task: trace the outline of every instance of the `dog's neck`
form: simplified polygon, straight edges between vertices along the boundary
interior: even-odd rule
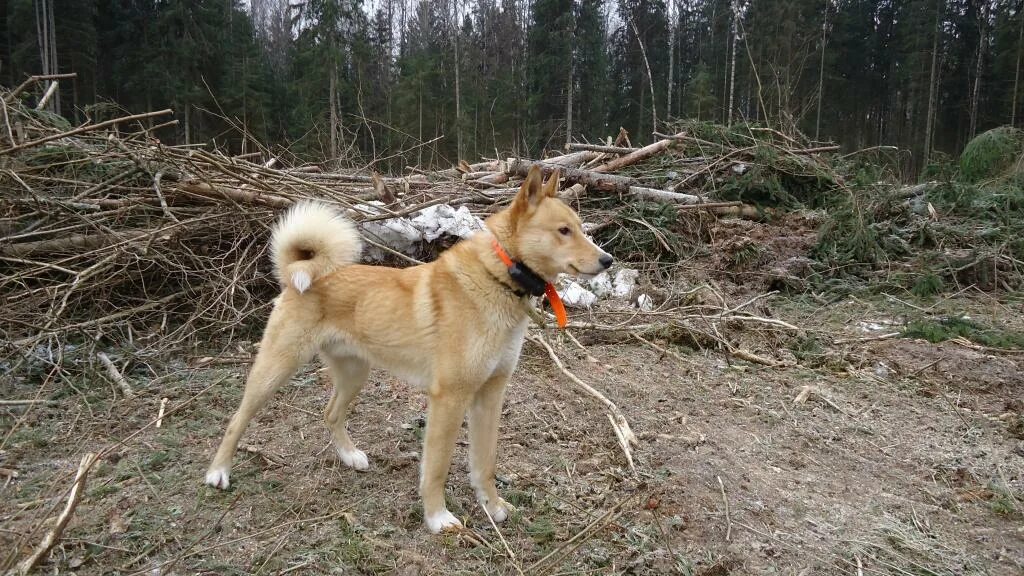
[[[485,266],[493,277],[507,288],[517,297],[522,297],[527,295],[538,296],[542,294],[547,280],[530,268],[528,263],[524,262],[519,256],[511,223],[506,212],[502,212],[488,218],[485,224],[490,237],[487,243],[490,248],[489,255],[484,256]],[[503,256],[512,261],[517,267],[514,272]]]

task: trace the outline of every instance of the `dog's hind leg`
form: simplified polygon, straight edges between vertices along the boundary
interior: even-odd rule
[[[366,453],[356,448],[347,430],[346,424],[349,408],[366,382],[370,368],[367,362],[355,357],[330,356],[325,354],[323,358],[327,364],[334,383],[334,391],[325,411],[325,421],[332,433],[336,451],[344,464],[357,470],[367,470],[369,465]]]
[[[241,436],[252,419],[279,387],[285,383],[292,377],[299,367],[310,359],[311,355],[295,348],[295,343],[286,339],[265,337],[246,382],[243,398],[238,409],[232,417],[227,428],[223,439],[207,472],[205,479],[206,484],[219,488],[225,489],[229,487],[229,473],[233,456],[237,448]]]
[[[498,430],[505,390],[509,374],[495,374],[476,392],[469,409],[470,473],[470,480],[480,504],[495,522],[502,522],[507,518],[510,506],[499,496],[495,486],[495,470]]]

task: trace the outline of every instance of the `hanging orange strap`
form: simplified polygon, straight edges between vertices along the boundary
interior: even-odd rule
[[[545,285],[545,294],[551,306],[559,328],[565,329],[567,323],[567,313],[563,302],[553,285],[550,282]],[[495,252],[505,265],[510,268],[516,264],[513,261],[503,248],[502,248],[496,237],[492,239],[492,244]]]
[[[567,313],[563,302],[554,287],[551,283],[547,283],[545,289],[545,293],[554,313],[559,328],[564,329],[567,324]]]

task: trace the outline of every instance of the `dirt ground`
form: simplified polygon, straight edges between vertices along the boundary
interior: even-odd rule
[[[756,312],[797,325],[801,333],[766,337],[742,325],[728,327],[747,349],[780,365],[755,364],[648,335],[655,347],[621,335],[576,332],[584,348],[549,330],[547,337],[570,370],[619,405],[638,437],[634,473],[623,458],[604,407],[566,378],[537,345],[527,342],[504,409],[499,458],[499,490],[518,510],[498,531],[477,506],[468,482],[464,433],[449,480],[449,508],[468,525],[463,532],[433,537],[424,530],[416,489],[425,407],[423,394],[383,373],[374,372],[349,422],[354,440],[371,457],[370,471],[357,473],[338,462],[321,419],[331,385],[314,363],[282,390],[245,435],[227,492],[202,485],[203,474],[230,414],[237,407],[253,344],[236,340],[166,358],[133,358],[126,370],[137,395],[127,400],[102,373],[52,381],[44,364],[3,392],[3,398],[37,398],[49,403],[0,407],[0,570],[29,554],[60,514],[82,454],[113,447],[90,474],[80,506],[40,572],[75,574],[674,574],[712,576],[751,574],[1019,575],[1024,565],[1024,350],[980,347],[967,341],[930,342],[890,336],[915,318],[967,317],[992,329],[1024,334],[1024,304],[1019,294],[994,296],[967,289],[954,297],[897,298],[866,289],[839,298],[807,291],[800,278],[814,234],[814,222],[790,220],[772,228],[743,221],[721,221],[709,234],[726,240],[715,250],[680,256],[680,266],[694,283],[710,279],[730,301],[788,286],[800,293],[758,300]],[[153,425],[164,397],[167,410],[159,428]]]
[[[246,436],[226,493],[201,485],[206,464],[239,397],[246,364],[154,366],[157,378],[134,375],[138,396],[125,400],[101,377],[42,391],[53,404],[3,408],[0,421],[6,442],[0,455],[0,549],[7,562],[30,551],[60,509],[81,455],[118,442],[152,422],[165,396],[169,410],[190,402],[118,447],[93,471],[81,505],[42,571],[81,574],[318,574],[322,573],[469,574],[979,574],[1010,575],[1024,572],[1024,354],[896,338],[843,343],[799,356],[785,348],[756,350],[788,365],[767,367],[668,345],[679,358],[640,344],[587,342],[586,350],[551,335],[568,368],[619,404],[639,438],[635,475],[628,469],[603,408],[568,381],[537,346],[528,342],[504,411],[499,467],[501,490],[519,510],[497,532],[478,508],[468,485],[464,436],[450,478],[450,507],[470,528],[462,534],[431,536],[424,531],[416,491],[424,402],[420,393],[382,373],[375,373],[351,419],[352,436],[371,457],[371,471],[356,473],[337,462],[320,419],[329,394],[327,378],[314,365],[283,390]],[[886,298],[850,298],[824,305],[810,297],[774,298],[764,305],[776,316],[830,339],[864,339],[885,333],[917,304]],[[967,310],[997,326],[1021,324],[1021,303],[965,296],[933,302],[934,312]],[[39,383],[24,382],[5,397],[33,396]],[[217,355],[221,363],[245,355],[235,351]],[[804,402],[793,402],[808,385],[813,391]]]

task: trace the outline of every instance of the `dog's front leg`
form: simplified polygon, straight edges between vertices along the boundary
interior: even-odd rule
[[[445,503],[445,485],[449,470],[456,438],[464,418],[469,398],[461,390],[456,391],[435,383],[431,388],[429,394],[425,441],[421,469],[420,490],[424,511],[424,518],[429,530],[435,534],[447,528],[462,526],[461,522],[447,510]]]
[[[509,374],[495,374],[476,393],[470,407],[469,420],[470,460],[470,480],[480,504],[495,522],[502,522],[507,518],[510,506],[499,496],[495,486],[495,470],[498,430],[505,390],[509,378]]]

